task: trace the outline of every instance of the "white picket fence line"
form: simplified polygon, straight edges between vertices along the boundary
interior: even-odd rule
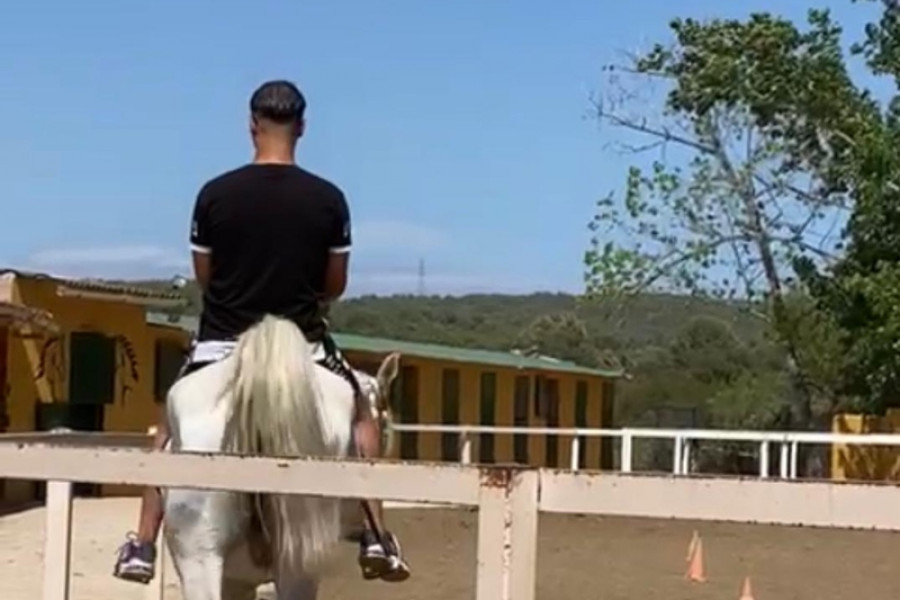
[[[122,447],[84,446],[104,438],[103,434],[27,435],[0,435],[0,478],[47,480],[47,526],[44,556],[43,600],[69,600],[73,482],[163,486],[255,492],[292,493],[350,498],[376,498],[406,502],[440,503],[478,507],[476,600],[535,600],[538,512],[591,514],[707,520],[900,531],[900,487],[893,484],[806,482],[755,479],[653,476],[622,473],[577,472],[508,467],[479,467],[468,465],[353,460],[252,458],[206,454],[157,452],[124,446],[145,436],[112,436]],[[162,583],[159,579],[153,590],[161,599]],[[874,443],[886,443],[877,436],[864,436]]]
[[[527,436],[538,435],[570,437],[570,471],[580,471],[579,452],[583,438],[596,437],[618,438],[620,442],[620,473],[633,473],[634,440],[639,439],[670,439],[673,443],[672,475],[687,475],[691,473],[691,460],[692,442],[709,441],[757,443],[759,448],[758,471],[760,479],[770,478],[770,454],[773,444],[779,447],[779,477],[783,479],[796,479],[798,475],[798,449],[801,444],[814,445],[829,445],[833,444],[900,447],[900,434],[847,434],[824,432],[759,431],[741,430],[624,428],[618,429],[563,428],[456,425],[396,424],[392,428],[397,433],[410,432],[431,434],[446,433],[459,434],[459,459],[462,464],[472,464],[472,438],[486,434],[523,435]]]

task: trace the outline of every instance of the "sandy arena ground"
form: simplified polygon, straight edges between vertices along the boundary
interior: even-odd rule
[[[894,600],[900,593],[900,534],[737,525],[551,515],[541,517],[538,576],[539,600],[737,600],[744,575],[751,575],[755,600]],[[367,583],[361,580],[355,564],[355,547],[347,543],[341,557],[319,595],[324,600],[468,600],[474,598],[476,513],[463,510],[439,509],[397,509],[388,511],[388,521],[401,538],[415,573],[406,584]],[[132,499],[93,499],[76,501],[73,538],[73,600],[143,600],[144,587],[115,580],[109,575],[117,546],[135,518],[138,503]],[[40,597],[43,510],[39,508],[0,517],[0,600],[32,600]],[[692,585],[683,579],[687,545],[695,527],[703,537],[708,583]],[[180,600],[177,582],[167,584],[167,600]]]

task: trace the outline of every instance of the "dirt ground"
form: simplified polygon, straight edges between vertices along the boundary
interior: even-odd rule
[[[900,538],[898,534],[671,521],[548,515],[541,518],[538,564],[538,599],[543,600],[738,600],[742,579],[751,575],[755,600],[846,600],[850,598],[893,600],[900,589]],[[355,564],[355,546],[347,544],[319,594],[323,600],[461,600],[474,598],[476,513],[461,509],[391,509],[386,517],[403,542],[414,573],[410,580],[402,584],[362,582]],[[144,600],[144,587],[115,580],[110,575],[116,548],[135,517],[137,505],[133,499],[95,499],[75,502],[73,542],[73,600]],[[0,600],[32,600],[40,597],[43,510],[39,508],[0,517]],[[687,548],[694,528],[702,535],[708,582],[693,585],[683,579]],[[167,600],[180,599],[176,582],[167,584]]]

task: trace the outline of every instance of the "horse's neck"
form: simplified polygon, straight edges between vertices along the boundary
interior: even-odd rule
[[[334,374],[323,367],[317,366],[317,378],[321,387],[322,406],[320,408],[323,428],[323,432],[338,455],[342,455],[349,449],[350,431],[354,407],[353,389],[346,380]]]

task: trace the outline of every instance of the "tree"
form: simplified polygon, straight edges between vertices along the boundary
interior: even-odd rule
[[[609,67],[617,83],[623,78],[664,83],[667,94],[658,119],[624,113],[622,99],[606,97],[596,105],[599,120],[642,137],[647,143],[629,148],[636,151],[661,150],[667,152],[648,169],[630,168],[623,197],[603,197],[590,227],[594,235],[585,257],[587,293],[592,296],[630,295],[663,289],[739,301],[765,322],[784,351],[785,366],[792,384],[792,425],[808,428],[813,423],[814,391],[804,373],[798,328],[787,307],[785,297],[797,288],[790,269],[799,259],[818,267],[834,260],[840,248],[837,233],[851,203],[847,166],[856,140],[878,111],[866,93],[858,90],[848,74],[840,46],[841,31],[826,11],[811,11],[804,31],[789,21],[766,14],[755,14],[745,21],[677,19],[670,24],[676,40],[671,46],[658,45],[626,66]]]
[[[586,366],[598,366],[601,362],[598,352],[591,342],[585,323],[575,314],[571,312],[544,315],[534,320],[519,336],[516,344],[519,350],[534,354],[538,354],[571,361]]]
[[[730,386],[750,367],[751,361],[745,345],[739,340],[727,325],[716,319],[701,316],[691,320],[673,342],[670,349],[673,366],[680,371],[691,376],[701,382],[710,384]]]
[[[616,398],[621,398],[621,416],[630,424],[663,428],[692,427],[771,429],[777,421],[786,378],[772,358],[772,348],[739,339],[732,328],[724,321],[706,316],[698,316],[688,321],[666,347],[646,348],[635,358],[633,381],[625,382]],[[744,444],[716,444],[698,444],[693,455],[699,471],[740,473],[745,466],[748,447]],[[672,461],[672,444],[660,441],[641,443],[642,449],[634,458],[640,460],[643,468],[663,468]]]
[[[896,93],[884,111],[870,117],[864,126],[852,132],[854,151],[848,158],[843,173],[854,198],[854,210],[845,232],[847,250],[841,261],[823,273],[809,261],[798,261],[797,270],[810,289],[818,304],[841,329],[843,391],[856,398],[858,408],[871,412],[881,412],[887,407],[900,406],[900,345],[900,195],[900,158],[897,153],[900,133],[900,97]],[[879,21],[868,24],[863,42],[853,45],[853,53],[862,56],[873,74],[892,77],[896,87],[900,87],[900,9],[895,2],[884,0]]]

